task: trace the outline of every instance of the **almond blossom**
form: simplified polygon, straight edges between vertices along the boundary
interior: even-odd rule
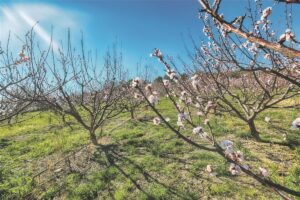
[[[200,77],[196,74],[190,78],[192,79],[191,83],[194,89],[197,90],[198,88],[199,83],[200,83],[198,78]]]
[[[206,166],[206,170],[208,173],[212,173],[213,171],[212,165],[208,165]]]
[[[132,81],[132,85],[131,83],[132,87],[133,88],[134,88],[138,87],[141,82],[140,78],[138,77],[134,78]]]
[[[149,102],[154,105],[157,105],[158,103],[158,96],[156,95],[151,94],[148,98]]]
[[[232,149],[233,149],[233,142],[229,140],[224,140],[220,142],[220,146],[223,150]]]
[[[233,175],[237,175],[241,174],[241,170],[240,166],[237,165],[233,163],[231,163],[229,169],[230,173]]]
[[[164,86],[169,87],[170,85],[170,81],[165,79],[163,81]]]
[[[296,118],[292,123],[292,127],[296,129],[300,129],[300,118]]]
[[[153,120],[154,125],[158,125],[162,122],[161,121],[159,117],[155,117]]]
[[[272,12],[272,7],[266,7],[268,8],[264,9],[261,17],[261,20],[266,20],[264,19],[268,18],[268,16],[270,16]]]
[[[193,134],[201,134],[199,133],[203,132],[203,128],[199,126],[192,129],[194,130],[193,131],[192,130]]]
[[[269,117],[265,117],[264,121],[268,123],[270,122],[271,118]]]
[[[268,173],[267,169],[263,168],[264,167],[259,167],[260,174],[264,177],[268,177],[269,174]]]

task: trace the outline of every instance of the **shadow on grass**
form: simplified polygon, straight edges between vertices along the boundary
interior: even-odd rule
[[[131,174],[126,172],[125,168],[131,167],[139,172],[147,183],[155,183],[161,186],[166,189],[169,193],[176,196],[181,199],[191,199],[191,197],[184,195],[186,196],[184,196],[178,192],[172,187],[161,182],[150,174],[141,166],[131,159],[127,158],[128,157],[121,155],[118,151],[117,153],[118,150],[115,145],[105,145],[107,146],[100,145],[97,150],[100,154],[103,153],[108,161],[109,165],[108,167],[115,167],[122,175],[133,183],[133,185],[147,197],[147,199],[156,199],[156,197],[151,194],[144,189],[137,179],[132,176]]]
[[[2,138],[1,140],[0,138],[0,149],[3,148],[4,148],[10,145],[10,140]]]

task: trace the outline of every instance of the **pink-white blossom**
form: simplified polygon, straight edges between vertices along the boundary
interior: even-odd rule
[[[193,134],[201,134],[199,133],[203,132],[203,128],[199,126],[194,128],[193,129]]]
[[[230,173],[233,175],[239,175],[241,173],[241,169],[240,166],[237,165],[233,163],[231,163],[229,169]]]
[[[268,177],[269,174],[268,173],[267,169],[263,168],[264,167],[259,167],[260,174],[264,177]]]
[[[153,120],[154,125],[158,125],[162,122],[161,121],[159,117],[155,117]]]

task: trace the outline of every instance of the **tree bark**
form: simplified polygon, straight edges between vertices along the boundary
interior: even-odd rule
[[[91,142],[95,145],[98,145],[98,143],[96,135],[94,130],[90,130],[90,138]]]
[[[251,136],[252,135],[255,139],[257,141],[261,141],[261,139],[257,130],[253,119],[252,119],[247,122],[250,129]]]
[[[132,108],[130,111],[132,121],[133,120],[135,119],[134,110]]]

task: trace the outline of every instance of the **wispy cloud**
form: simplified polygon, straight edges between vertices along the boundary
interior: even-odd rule
[[[33,26],[34,28],[33,30],[45,46],[49,45],[51,43],[56,50],[58,47],[58,42],[56,41],[63,40],[66,36],[66,29],[69,28],[75,32],[80,32],[79,30],[83,29],[85,14],[77,11],[69,10],[64,9],[57,6],[52,5],[43,3],[32,3],[28,4],[11,4],[0,6],[0,42],[4,43],[7,39],[10,31],[11,35],[11,42],[10,42],[12,46],[19,46],[23,42],[16,38],[22,38]],[[52,35],[52,27],[54,27],[53,38]]]
[[[20,10],[17,10],[17,11],[20,16],[30,27],[34,27],[34,29],[33,30],[43,39],[46,44],[47,45],[52,44],[53,48],[56,49],[58,48],[58,45],[56,41],[51,38],[50,34],[43,29],[39,24],[38,25],[36,20],[35,20],[26,13]]]

